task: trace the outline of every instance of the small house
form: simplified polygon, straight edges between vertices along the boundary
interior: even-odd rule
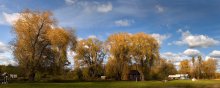
[[[130,70],[129,74],[128,75],[128,79],[131,80],[135,81],[136,80],[140,80],[140,73],[136,70]]]
[[[8,74],[9,73],[5,72],[4,73],[0,75],[0,82],[3,84],[7,84],[8,82]]]

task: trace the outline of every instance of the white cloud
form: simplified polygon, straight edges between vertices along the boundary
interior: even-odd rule
[[[209,55],[210,57],[219,58],[220,58],[220,51],[216,50],[212,51]]]
[[[73,61],[74,57],[75,55],[76,57],[76,53],[75,52],[68,49],[67,52],[67,56],[68,60],[70,63],[70,68],[73,69],[72,66],[74,66],[74,59]]]
[[[181,53],[175,53],[169,52],[161,53],[161,57],[175,62],[181,61],[185,59],[191,59],[192,56],[197,56],[201,55],[200,51],[193,49],[188,49],[183,52]]]
[[[72,5],[76,3],[78,1],[76,0],[65,0],[65,3],[68,5]]]
[[[162,6],[158,5],[155,6],[155,7],[159,13],[160,13],[164,12],[164,8]]]
[[[15,21],[19,19],[19,15],[21,14],[17,13],[13,13],[9,14],[9,13],[4,12],[2,13],[4,18],[4,22],[7,22],[4,24],[8,24],[12,25]]]
[[[90,36],[87,37],[89,38],[96,38],[98,37],[94,35],[90,35]]]
[[[17,62],[12,59],[9,58],[1,54],[0,57],[0,64],[3,65],[9,65],[9,64],[13,65],[17,65]]]
[[[201,55],[200,51],[195,49],[188,49],[183,52],[183,53],[188,56],[191,57],[193,57]]]
[[[132,20],[125,19],[123,20],[118,20],[114,22],[116,24],[114,25],[121,26],[129,26],[133,23],[135,22]]]
[[[154,33],[150,35],[155,38],[158,42],[160,45],[164,42],[163,41],[171,37],[169,36],[171,35],[163,35]]]
[[[114,26],[114,23],[115,19],[119,20],[120,18],[116,15],[120,15],[123,17],[134,17],[142,19],[142,18],[147,16],[145,15],[150,11],[145,9],[150,9],[148,8],[139,8],[137,2],[132,0],[128,2],[124,0],[115,1],[119,4],[115,6],[114,4],[110,2],[99,2],[92,0],[77,0],[77,2],[72,5],[63,6],[63,7],[53,10],[54,15],[57,20],[59,20],[59,24],[62,26],[75,27],[73,28],[79,29],[83,29],[88,28],[90,29],[94,27],[104,28],[108,28]],[[97,8],[104,4],[106,5],[110,4],[108,3],[111,3],[112,7],[112,10],[106,14],[106,13],[99,12],[98,13]],[[142,3],[143,2],[138,2],[138,3]],[[64,13],[66,14],[63,14]],[[100,25],[101,24],[103,25]]]
[[[102,4],[97,6],[97,11],[102,13],[106,13],[112,11],[112,7],[113,8],[111,3],[106,3],[108,4]]]
[[[209,56],[207,56],[206,55],[205,60],[211,59],[209,58],[215,59],[217,59]]]
[[[102,14],[104,13],[97,10],[97,9],[101,7],[103,5],[108,5],[108,3],[105,3],[87,0],[77,0],[77,1],[74,5],[70,5],[59,8],[53,11],[55,19],[56,17],[58,21],[59,19],[59,22],[61,26],[65,26],[72,27],[78,29],[90,28],[98,26],[101,27],[106,26],[104,27],[111,26],[112,26],[112,14],[114,14],[112,10],[111,12],[113,13],[109,14]],[[66,14],[63,14],[64,13]],[[101,24],[103,25],[100,25]]]
[[[189,57],[181,53],[176,53],[168,52],[164,52],[166,53],[161,53],[161,57],[174,62],[178,62],[184,60],[185,59],[189,59]]]
[[[187,59],[189,60],[191,58],[181,53],[176,53],[168,52],[164,52],[166,53],[161,53],[161,55],[160,56],[165,59],[170,61],[174,64],[177,69],[179,68],[180,61]]]
[[[0,64],[3,65],[9,65],[9,64],[13,65],[17,65],[16,61],[14,60],[13,59],[12,53],[8,45],[4,44],[5,43],[0,42]]]
[[[193,35],[188,31],[184,32],[180,29],[177,31],[182,33],[182,39],[179,41],[174,41],[173,44],[178,45],[187,45],[191,48],[200,47],[205,48],[210,47],[216,45],[220,44],[219,43],[219,41],[209,37],[205,35]]]
[[[0,53],[4,53],[10,51],[9,46],[8,46],[5,44],[1,42],[0,43]]]

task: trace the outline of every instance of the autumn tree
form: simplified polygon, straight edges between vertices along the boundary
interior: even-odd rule
[[[191,70],[190,61],[188,60],[184,60],[180,62],[179,67],[179,73],[184,74],[190,74],[190,68]]]
[[[116,64],[117,63],[115,58],[111,57],[110,58],[109,56],[108,61],[105,66],[105,75],[110,78],[116,78],[117,72],[115,68],[117,67]]]
[[[191,60],[192,62],[191,72],[191,76],[194,78],[198,78],[198,79],[202,77],[202,69],[201,71],[202,63],[203,61],[201,56],[197,56],[197,60],[194,55]]]
[[[195,71],[196,66],[195,68],[195,57],[193,56],[191,60],[192,64],[190,72],[192,77],[195,78],[196,73],[195,75],[196,72]]]
[[[149,72],[150,73],[151,68],[153,65],[156,59],[157,60],[159,57],[159,45],[157,41],[158,40],[156,40],[151,36],[147,34],[143,33],[138,33],[136,34],[135,34],[131,36],[131,40],[130,43],[128,43],[130,46],[130,55],[133,60],[134,58],[134,60],[141,75],[141,80],[144,81],[145,79],[145,74],[146,76]]]
[[[207,59],[209,60],[203,61],[202,65],[202,69],[201,67],[203,74],[204,78],[209,78],[207,79],[215,78],[215,76],[217,68],[217,60],[212,58]]]
[[[110,61],[112,62],[108,62],[106,67],[109,66],[114,66],[115,68],[116,76],[114,77],[118,80],[125,80],[129,77],[127,75],[129,71],[133,64],[135,64],[137,68],[141,75],[141,79],[143,80],[147,77],[144,76],[150,73],[150,70],[154,63],[159,57],[159,46],[157,41],[151,36],[147,34],[143,33],[132,34],[124,33],[117,33],[112,35],[108,38],[106,45],[107,44],[109,51],[111,60]],[[114,61],[114,65],[108,63],[113,63]]]
[[[197,60],[195,64],[195,70],[194,68],[195,76],[195,77],[199,79],[202,78],[202,65],[203,61],[201,56],[198,56]]]
[[[48,30],[48,31],[46,35],[47,35],[47,39],[48,39],[51,45],[50,44],[50,48],[53,52],[54,57],[53,60],[54,64],[52,65],[53,69],[53,73],[56,74],[61,74],[63,72],[64,66],[70,64],[70,63],[67,59],[67,47],[68,49],[70,42],[72,48],[75,47],[76,41],[76,39],[74,35],[73,36],[74,32],[72,31],[68,31],[62,28],[54,28],[50,30]]]
[[[91,79],[97,78],[102,75],[103,75],[103,71],[102,67],[103,61],[105,57],[105,53],[104,51],[102,42],[96,38],[89,38],[87,39],[86,39],[79,41],[76,47],[76,52],[75,50],[76,56],[74,58],[75,64],[75,68],[82,68],[82,72],[85,79],[89,79],[93,78]]]
[[[14,33],[16,37],[12,44],[13,44],[13,53],[19,64],[19,65],[23,70],[28,77],[30,81],[34,81],[36,73],[38,73],[48,71],[48,69],[51,69],[54,64],[61,64],[63,65],[58,65],[62,67],[67,60],[66,55],[67,44],[73,44],[70,46],[74,46],[75,42],[75,38],[74,34],[69,34],[72,32],[67,32],[62,28],[57,27],[56,25],[56,21],[52,18],[52,14],[49,12],[40,12],[27,10],[25,11],[20,13],[19,19],[13,24],[13,33]],[[53,34],[53,33],[57,33],[58,34]]]
[[[115,68],[114,69],[116,70],[114,70],[116,74],[115,77],[116,80],[127,80],[127,75],[129,71],[129,63],[131,63],[131,61],[129,53],[129,49],[130,45],[129,44],[131,36],[130,34],[126,33],[115,33],[117,34],[113,34],[109,36],[106,42],[110,55],[113,60],[110,61],[114,61]]]
[[[172,74],[176,74],[177,72],[176,68],[175,68],[174,64],[167,60],[161,58],[155,63],[157,64],[153,66],[152,73],[152,77],[155,79],[167,79],[168,75]]]

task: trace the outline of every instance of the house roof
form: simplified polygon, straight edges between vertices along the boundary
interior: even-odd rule
[[[140,73],[136,70],[130,70],[129,75],[140,75]]]

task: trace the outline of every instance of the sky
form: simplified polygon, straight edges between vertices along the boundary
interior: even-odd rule
[[[211,57],[217,59],[219,64],[218,69],[220,72],[220,4],[220,0],[0,0],[0,64],[16,64],[16,62],[13,58],[12,52],[10,48],[9,42],[13,40],[14,36],[12,33],[12,26],[14,22],[19,17],[19,13],[24,10],[28,9],[36,11],[50,11],[53,13],[53,17],[57,20],[59,26],[64,27],[70,27],[74,29],[79,40],[91,37],[95,37],[103,41],[105,41],[110,34],[121,32],[127,32],[133,34],[140,32],[143,32],[151,35],[157,40],[160,45],[160,56],[167,59],[172,60],[177,66],[180,60],[189,59],[193,56],[197,56],[201,55],[204,61]],[[70,57],[72,54],[70,51],[69,53]]]

